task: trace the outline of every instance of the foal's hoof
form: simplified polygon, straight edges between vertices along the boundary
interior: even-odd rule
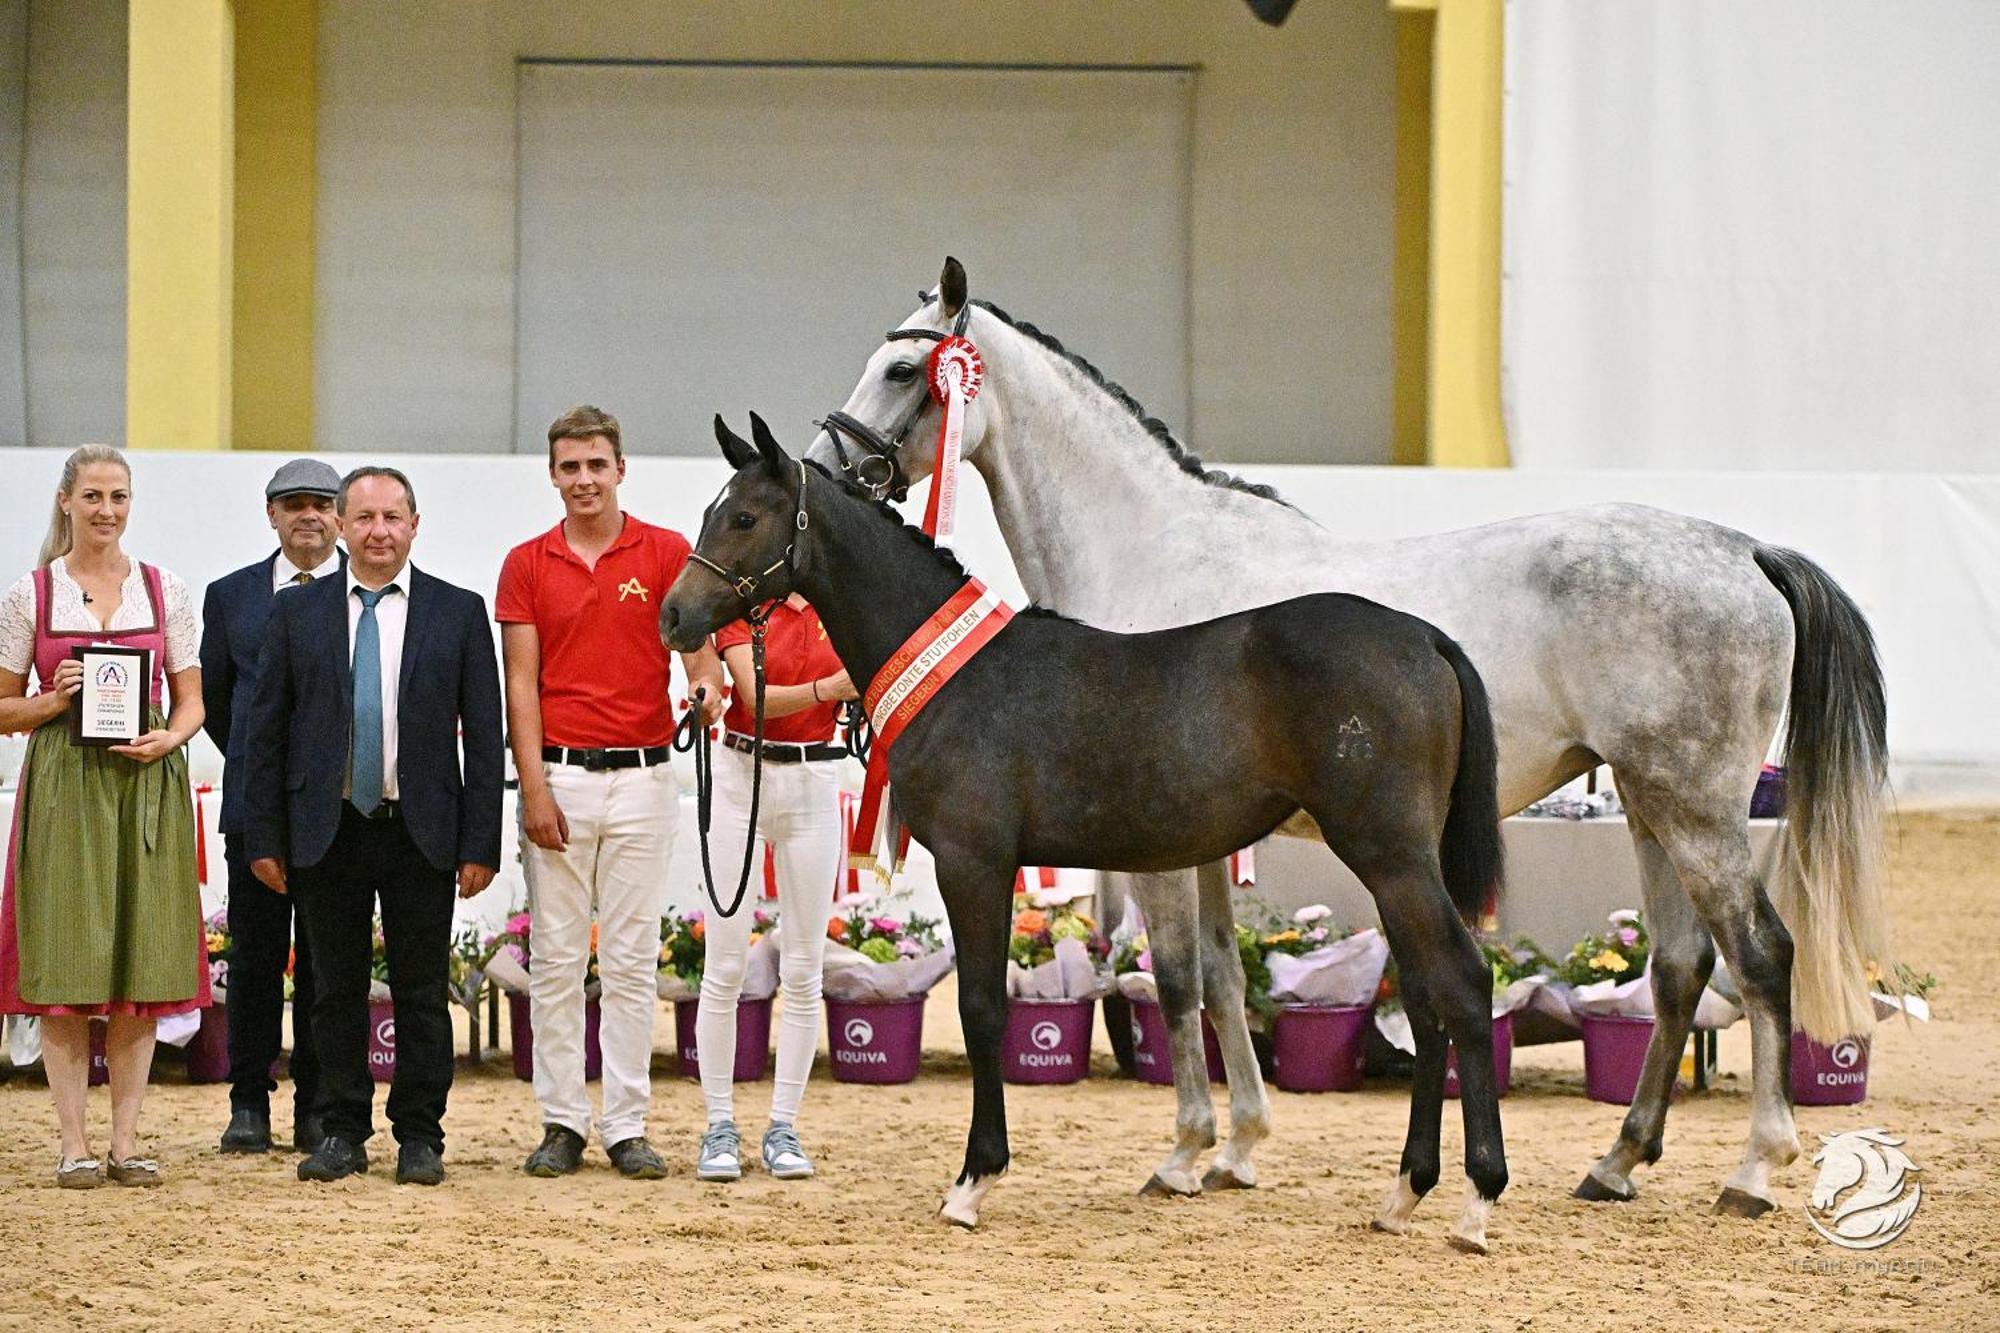
[[[1621,1188],[1608,1185],[1594,1175],[1587,1175],[1573,1192],[1573,1197],[1580,1200],[1595,1202],[1632,1202],[1636,1197],[1636,1191],[1629,1184]]]
[[[1194,1197],[1201,1191],[1195,1189],[1178,1189],[1171,1185],[1159,1175],[1154,1174],[1139,1191],[1139,1197],[1165,1197],[1169,1198]]]
[[[1412,1230],[1412,1224],[1406,1220],[1400,1220],[1387,1216],[1379,1216],[1370,1222],[1370,1229],[1380,1233],[1406,1237]]]
[[[1233,1169],[1217,1165],[1210,1168],[1203,1177],[1201,1184],[1203,1192],[1211,1192],[1227,1190],[1247,1190],[1256,1188],[1254,1179],[1246,1179]]]
[[[1774,1208],[1774,1202],[1732,1187],[1725,1187],[1712,1209],[1713,1214],[1739,1217],[1752,1219],[1760,1217]]]

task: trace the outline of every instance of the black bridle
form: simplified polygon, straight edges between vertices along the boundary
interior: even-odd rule
[[[831,411],[817,424],[831,440],[840,469],[879,500],[885,498],[900,502],[906,498],[910,483],[900,463],[900,449],[922,411],[930,389],[924,384],[917,400],[891,433],[884,433],[841,410]],[[971,307],[969,300],[959,311],[949,332],[913,327],[898,328],[885,334],[885,341],[924,340],[936,343],[964,335]],[[851,461],[842,441],[844,433],[864,452]],[[937,298],[926,295],[926,302]]]
[[[758,832],[766,695],[766,630],[776,600],[757,598],[762,582],[779,570],[793,571],[798,534],[808,531],[809,519],[804,503],[806,464],[800,459],[799,490],[792,535],[780,559],[757,574],[735,574],[697,552],[690,552],[690,560],[717,575],[751,605],[743,617],[750,626],[754,684],[754,705],[752,793],[742,868],[731,904],[723,908],[711,868],[709,834],[712,824],[712,737],[702,718],[705,690],[696,689],[693,704],[678,724],[673,741],[675,751],[692,751],[697,785],[698,829],[705,891],[714,910],[725,919],[735,916],[747,891]]]

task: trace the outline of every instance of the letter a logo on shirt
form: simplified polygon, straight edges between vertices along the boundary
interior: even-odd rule
[[[619,600],[622,604],[630,595],[638,595],[643,602],[649,600],[648,588],[647,590],[635,575],[619,587]]]

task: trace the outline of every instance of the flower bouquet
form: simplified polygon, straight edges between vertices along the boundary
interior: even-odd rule
[[[1007,967],[1009,1018],[1002,1049],[1002,1076],[1015,1083],[1064,1083],[1076,1081],[1088,1073],[1094,1002],[1109,980],[1100,965],[1108,955],[1109,945],[1090,918],[1076,911],[1071,903],[1037,889],[1016,896]]]
[[[1492,983],[1492,1050],[1497,1090],[1504,1095],[1510,1084],[1514,1013],[1528,1006],[1550,980],[1554,965],[1534,942],[1521,935],[1511,945],[1487,933],[1475,936],[1489,969]],[[1401,999],[1399,973],[1392,962],[1384,974],[1382,996],[1375,1015],[1375,1027],[1394,1048],[1413,1055],[1415,1045],[1410,1023]],[[1448,1049],[1445,1092],[1450,1098],[1459,1096],[1455,1045]]]
[[[657,994],[675,1004],[676,1052],[683,1076],[700,1078],[699,1051],[696,1026],[705,960],[706,913],[695,907],[684,913],[670,910],[662,917]],[[777,909],[760,906],[753,908],[745,977],[738,1001],[733,1079],[740,1082],[761,1080],[768,1066],[772,999],[778,985]]]
[[[1128,900],[1124,918],[1112,937],[1111,954],[1114,988],[1130,1004],[1133,1074],[1142,1081],[1157,1084],[1172,1084],[1173,1076],[1167,1026],[1159,1000],[1148,933],[1136,903]],[[1204,1013],[1201,1020],[1206,1071],[1211,1082],[1224,1082],[1225,1072],[1213,1026]]]
[[[831,1068],[837,1080],[866,1083],[903,1083],[915,1078],[919,1064],[924,1001],[929,991],[952,967],[954,957],[935,920],[915,915],[899,918],[866,894],[841,897],[827,925],[824,982]]]
[[[1252,1023],[1272,1033],[1272,1078],[1281,1089],[1303,1092],[1358,1089],[1361,1085],[1366,1025],[1388,958],[1388,945],[1379,930],[1344,931],[1332,921],[1332,909],[1316,903],[1299,909],[1288,922],[1268,915],[1262,929],[1238,922],[1235,933],[1246,976],[1246,1001]]]
[[[485,975],[507,993],[511,1052],[515,1075],[522,1080],[533,1080],[533,1020],[530,984],[533,924],[531,913],[524,910],[509,917],[501,930],[485,939]],[[586,1080],[595,1080],[601,1073],[598,937],[596,922],[591,926],[585,976],[585,1014],[584,1059]]]
[[[1555,981],[1543,988],[1541,1000],[1549,1011],[1582,1028],[1585,1046],[1586,1092],[1592,1099],[1628,1105],[1634,1095],[1654,1026],[1653,998],[1648,972],[1650,941],[1641,913],[1628,909],[1610,913],[1607,930],[1586,936],[1557,964]],[[1695,1028],[1724,1028],[1741,1016],[1741,1010],[1715,989],[1705,987],[1694,1016]]]

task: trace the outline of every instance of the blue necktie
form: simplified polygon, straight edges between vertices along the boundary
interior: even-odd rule
[[[380,638],[376,607],[382,598],[399,589],[392,583],[375,592],[359,586],[353,591],[363,604],[356,631],[352,666],[353,686],[353,728],[351,745],[350,802],[364,815],[372,814],[383,800],[383,711]]]

